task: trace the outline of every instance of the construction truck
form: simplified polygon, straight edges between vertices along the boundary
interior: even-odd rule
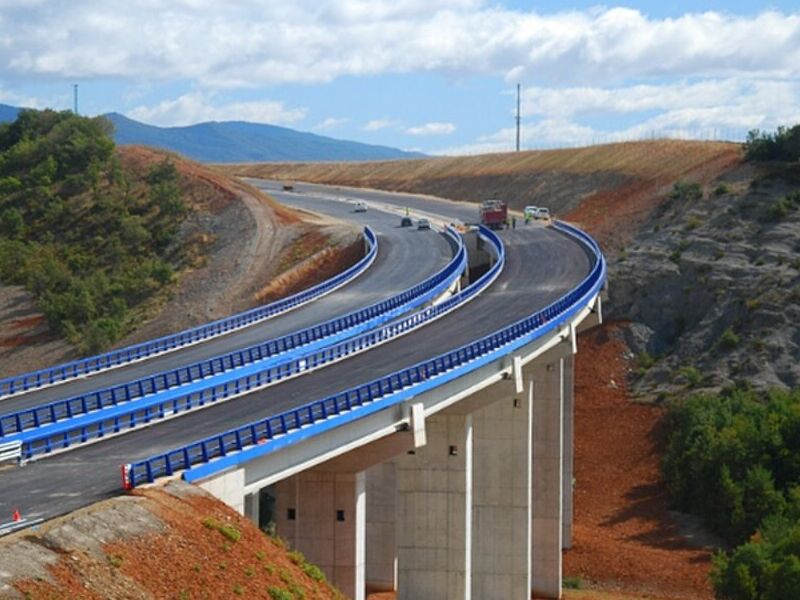
[[[501,200],[491,199],[483,201],[479,209],[480,215],[480,222],[485,226],[495,230],[500,229],[507,225],[508,212],[507,204]]]

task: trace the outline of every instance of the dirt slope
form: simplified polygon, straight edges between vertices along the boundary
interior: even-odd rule
[[[288,552],[280,540],[268,537],[249,521],[198,488],[176,481],[165,486],[141,490],[130,496],[108,500],[49,523],[33,533],[4,538],[0,544],[0,597],[57,600],[75,598],[113,600],[261,598],[271,600],[283,598],[302,598],[316,600],[343,598],[301,554]]]

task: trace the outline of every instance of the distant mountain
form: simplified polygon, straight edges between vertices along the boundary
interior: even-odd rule
[[[171,150],[198,161],[211,162],[348,161],[417,158],[425,155],[415,152],[407,152],[394,148],[336,139],[277,126],[237,121],[227,122],[209,122],[183,127],[172,127],[164,128],[140,123],[117,113],[104,114],[115,126],[114,138],[118,144],[139,144]],[[0,122],[15,120],[21,108],[0,104]]]
[[[105,116],[115,125],[115,140],[121,144],[141,144],[168,149],[202,162],[265,162],[288,161],[356,161],[386,159],[416,158],[424,155],[392,148],[336,139],[277,126],[236,121],[228,122],[209,122],[183,127],[164,128],[143,124],[116,113],[111,113]]]
[[[21,109],[10,105],[0,104],[0,122],[4,122],[16,120],[18,114]]]

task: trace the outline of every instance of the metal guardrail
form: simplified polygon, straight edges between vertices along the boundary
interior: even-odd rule
[[[211,379],[219,380],[219,375],[257,363],[262,370],[278,361],[283,362],[299,352],[306,353],[338,342],[384,323],[429,301],[452,283],[466,267],[466,251],[460,236],[453,228],[446,228],[446,232],[458,249],[453,258],[447,265],[425,280],[388,299],[313,326],[260,344],[129,382],[6,414],[0,416],[0,438],[16,439],[17,434],[112,407],[130,404],[145,397],[200,381],[204,387],[212,386]]]
[[[306,437],[363,417],[444,383],[497,359],[561,326],[593,299],[604,286],[606,277],[606,261],[595,241],[581,230],[562,222],[556,222],[553,227],[582,242],[595,259],[591,271],[579,285],[559,299],[529,316],[462,347],[372,381],[283,413],[266,418],[146,459],[121,466],[123,488],[127,489],[185,469],[184,478],[191,481],[208,476],[289,444],[296,435]]]
[[[0,379],[0,399],[102,371],[149,358],[232,332],[283,313],[331,292],[363,273],[375,260],[378,248],[377,237],[369,227],[364,227],[364,236],[370,246],[366,255],[355,264],[332,278],[286,298],[184,331],[99,355],[73,361],[45,369],[7,378]]]
[[[20,520],[0,524],[0,537],[26,528],[34,526],[43,522],[44,518],[38,518],[31,520],[24,518],[18,519]]]
[[[22,456],[26,459],[114,434],[223,400],[246,394],[361,352],[406,333],[448,312],[475,295],[495,278],[502,268],[504,256],[499,238],[494,237],[500,258],[491,270],[472,286],[448,299],[368,332],[321,349],[306,352],[268,365],[257,364],[237,369],[210,382],[199,382],[137,401],[133,406],[125,405],[107,409],[13,436],[23,442]],[[462,245],[458,253],[461,259],[446,269],[457,278],[466,266],[466,254]],[[452,279],[446,279],[427,294],[433,298],[452,284]]]
[[[21,458],[22,441],[12,441],[10,442],[0,444],[0,463],[7,461],[14,460],[19,461]]]
[[[395,395],[404,389],[408,395],[420,393],[422,385],[432,383],[437,377],[461,368],[473,368],[472,363],[477,359],[488,355],[522,336],[546,325],[555,326],[559,315],[566,314],[568,309],[578,304],[577,300],[601,285],[605,278],[605,261],[595,243],[586,236],[594,245],[590,247],[597,259],[591,273],[578,287],[561,299],[529,317],[468,345],[356,387],[283,413],[266,418],[146,459],[121,466],[123,488],[129,489],[162,476],[169,476],[180,470],[189,469],[198,464],[205,464],[215,469],[227,468],[229,464],[222,464],[223,457],[243,456],[248,447],[257,448],[259,452],[266,452],[272,442],[286,443],[286,435],[311,425],[324,423],[328,428],[340,424],[342,420],[328,420],[346,413],[353,419],[368,414],[361,411],[368,405],[376,406],[378,400]],[[500,250],[498,262],[477,282],[441,304],[426,310],[442,309],[443,314],[478,294],[480,281],[490,281],[497,277],[504,261],[504,251],[497,235],[481,226],[482,234],[490,240],[496,240]],[[310,434],[307,428],[302,435]]]

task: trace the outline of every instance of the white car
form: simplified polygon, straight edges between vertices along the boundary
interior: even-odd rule
[[[538,210],[538,207],[531,205],[527,206],[525,206],[524,209],[523,214],[524,212],[525,217],[535,218],[535,214]]]
[[[368,206],[367,208],[367,204],[363,201],[356,201],[354,204],[354,212],[367,212]]]
[[[544,220],[550,219],[549,209],[545,207],[538,207],[534,213],[532,218],[539,219],[546,219]]]

